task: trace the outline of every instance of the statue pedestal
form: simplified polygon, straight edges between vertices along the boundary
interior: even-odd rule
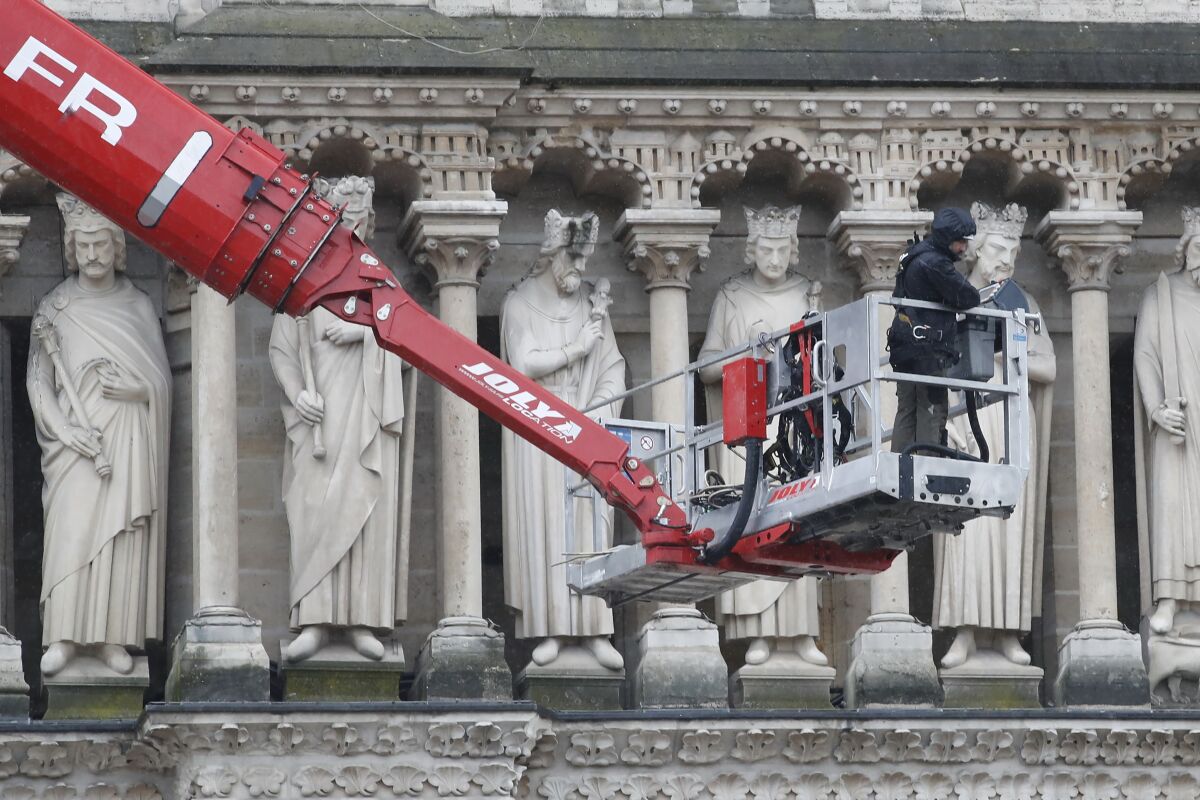
[[[639,663],[634,673],[632,684],[632,706],[640,708],[727,708],[729,699],[728,669],[720,650],[718,629],[697,610],[689,607],[668,607],[658,611],[639,633]]]
[[[269,701],[270,662],[262,642],[260,622],[239,609],[231,607],[210,607],[202,609],[186,622],[174,644],[172,665],[166,684],[166,698],[173,702],[236,701]]]
[[[548,665],[540,666],[531,662],[516,676],[517,697],[551,709],[580,711],[615,710],[623,708],[622,698],[625,681],[625,671],[608,669],[598,664],[595,657],[583,646],[570,645],[562,648],[558,657]]]
[[[416,675],[411,695],[416,700],[490,700],[499,701],[512,699],[512,675],[505,659],[503,634],[491,627],[487,621],[474,617],[449,617],[440,621],[437,628],[428,636],[418,656]]]
[[[133,656],[133,669],[127,674],[116,673],[99,659],[87,654],[81,654],[71,660],[57,675],[42,678],[48,693],[48,704],[44,719],[51,720],[137,719],[142,713],[144,708],[144,694],[149,685],[148,662],[145,656]]]
[[[1146,707],[1150,702],[1150,691],[1140,638],[1126,630],[1119,622],[1108,620],[1086,620],[1080,622],[1064,639],[1059,651],[1060,668],[1054,686],[1056,706],[1095,706]]]
[[[852,660],[846,679],[845,695],[847,708],[860,708],[877,706],[939,707],[943,702],[943,692],[932,657],[932,632],[930,627],[919,623],[906,613],[873,614],[856,633],[852,646]]]
[[[284,682],[283,699],[287,701],[396,701],[400,699],[399,689],[405,666],[405,659],[400,643],[391,637],[380,639],[385,649],[383,657],[378,661],[361,656],[347,641],[333,641],[313,656],[300,662],[291,662],[281,655],[280,668]],[[294,635],[280,640],[280,653],[284,654]]]
[[[978,651],[960,667],[939,670],[944,690],[944,708],[1010,709],[1015,708],[1040,708],[1039,689],[1045,672],[1039,667],[1018,665],[1010,661],[997,651]]]
[[[765,663],[757,665],[745,665],[731,675],[729,679],[730,705],[735,708],[758,709],[831,709],[830,688],[837,672],[832,667],[815,665],[792,653],[774,653]]]
[[[29,717],[29,688],[24,678],[21,648],[20,642],[9,634],[4,628],[0,626],[0,719],[24,719]]]

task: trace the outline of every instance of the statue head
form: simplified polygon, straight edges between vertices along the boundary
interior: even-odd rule
[[[373,194],[375,182],[373,177],[347,176],[334,180],[316,178],[316,192],[334,206],[342,208],[342,223],[351,228],[365,243],[373,235],[375,226],[375,212],[373,206]]]
[[[768,285],[781,283],[787,277],[788,269],[799,262],[798,223],[802,206],[783,208],[769,205],[759,210],[744,208],[748,232],[745,254],[745,263],[754,267],[757,278]]]
[[[578,217],[565,216],[555,209],[551,209],[545,217],[543,242],[532,275],[539,275],[549,271],[560,294],[568,295],[577,291],[580,286],[587,259],[594,251],[598,239],[599,225],[598,217],[590,211]]]
[[[976,223],[977,231],[970,243],[964,259],[976,283],[983,285],[1013,277],[1017,256],[1020,250],[1022,233],[1027,219],[1027,210],[1013,202],[1002,208],[995,208],[975,201],[971,208],[971,214]]]
[[[126,264],[126,246],[124,232],[119,227],[74,196],[60,192],[57,196],[57,202],[64,219],[64,253],[69,272],[79,272],[91,279],[103,279],[113,271],[124,271]]]
[[[1181,212],[1184,224],[1184,231],[1176,250],[1176,263],[1181,269],[1185,269],[1196,283],[1200,286],[1200,207],[1184,207]]]

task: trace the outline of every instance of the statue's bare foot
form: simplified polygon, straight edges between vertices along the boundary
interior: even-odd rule
[[[771,650],[769,642],[764,638],[756,638],[751,641],[746,653],[745,660],[748,665],[758,665],[766,662],[771,654]]]
[[[825,654],[820,651],[813,636],[802,636],[797,638],[795,645],[796,653],[806,662],[819,666],[828,666],[828,659]]]
[[[129,674],[133,669],[134,663],[132,657],[124,647],[114,644],[103,644],[99,649],[99,657],[110,669],[119,674]]]
[[[957,629],[955,638],[941,662],[942,668],[950,669],[963,665],[975,650],[974,631],[966,626]]]
[[[48,647],[41,660],[40,664],[43,675],[52,676],[59,672],[74,658],[77,652],[77,644],[66,640],[54,642]]]
[[[532,659],[535,664],[539,666],[544,666],[552,662],[558,657],[561,647],[561,643],[559,637],[548,637],[533,649],[532,655]]]
[[[602,666],[611,670],[619,670],[623,668],[623,657],[606,636],[595,636],[585,638],[584,644]]]
[[[1157,602],[1154,611],[1149,620],[1149,625],[1152,632],[1159,634],[1166,634],[1172,630],[1177,607],[1176,601],[1172,599],[1162,599]]]
[[[352,646],[360,655],[373,660],[382,660],[384,653],[384,646],[379,640],[367,627],[354,627],[349,630],[349,639]]]
[[[1011,632],[1007,632],[1000,635],[999,644],[998,648],[1005,658],[1011,662],[1018,665],[1025,666],[1031,664],[1031,656],[1025,651],[1020,642],[1019,635]]]
[[[301,631],[285,649],[285,654],[288,661],[295,663],[306,660],[314,655],[322,649],[328,641],[329,633],[324,625],[310,625],[303,627]]]

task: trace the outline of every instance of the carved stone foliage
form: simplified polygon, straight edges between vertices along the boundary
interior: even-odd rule
[[[605,723],[544,720],[521,710],[480,719],[464,714],[247,714],[221,719],[178,713],[156,714],[135,733],[23,738],[29,734],[0,735],[0,780],[4,798],[39,800],[156,800],[160,798],[448,797],[543,798],[547,800],[810,800],[1152,800],[1199,797],[1200,728],[1185,720],[1161,720],[1148,724],[1079,718],[1065,726],[977,720],[826,720],[806,725],[784,720],[722,719],[699,725],[685,719],[658,726],[620,720]]]

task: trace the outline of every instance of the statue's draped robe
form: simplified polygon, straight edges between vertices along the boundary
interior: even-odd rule
[[[1030,381],[1028,402],[1030,470],[1018,503],[1009,519],[982,517],[967,523],[959,536],[934,536],[935,579],[932,621],[933,627],[977,627],[987,629],[1030,632],[1033,618],[1041,615],[1041,593],[1052,386]],[[1004,454],[1004,406],[996,404],[979,410],[979,424],[989,446],[993,463]],[[1053,344],[1043,322],[1040,332],[1029,331],[1028,358],[1031,363],[1039,359],[1054,360]],[[970,428],[965,414],[950,422],[967,439]],[[1040,312],[1037,302],[1027,295],[1031,312]],[[1000,381],[998,364],[994,382]]]
[[[44,642],[71,641],[83,644],[105,643],[136,647],[161,636],[163,617],[166,501],[171,378],[159,322],[149,298],[120,274],[111,290],[93,293],[80,288],[74,276],[58,286],[40,302],[38,312],[51,320],[58,334],[63,363],[93,426],[101,432],[101,446],[113,469],[108,479],[97,475],[94,462],[59,442],[49,431],[43,409],[52,402],[72,424],[79,425],[63,389],[64,376],[57,373],[36,336],[32,338],[28,366],[28,387],[42,453],[44,528],[44,554],[41,599]],[[103,362],[148,387],[149,402],[105,399],[97,370]],[[46,397],[40,376],[54,372],[55,395]]]
[[[1200,479],[1200,290],[1185,271],[1168,276],[1180,396],[1188,400],[1184,412],[1186,436],[1182,444],[1173,444],[1168,433],[1148,419],[1166,397],[1164,355],[1161,338],[1157,287],[1153,284],[1145,290],[1137,321],[1134,346],[1135,379],[1149,428],[1141,433],[1148,495],[1148,537],[1150,576],[1150,600],[1170,599],[1200,603]]]
[[[613,631],[612,613],[600,598],[575,595],[567,586],[565,559],[565,494],[569,475],[572,484],[580,482],[580,477],[532,445],[505,429],[502,434],[503,528],[506,603],[517,612],[516,633],[517,638],[609,636]],[[504,359],[519,369],[530,352],[561,349],[573,342],[591,314],[586,285],[576,295],[575,306],[559,318],[534,305],[533,280],[525,280],[506,295],[501,314],[501,352]],[[625,391],[625,362],[617,348],[610,321],[604,317],[603,336],[588,355],[536,381],[569,404],[581,410]],[[576,551],[591,551],[593,541],[591,503],[580,499],[573,504]],[[611,547],[612,509],[603,508],[606,531],[601,532],[601,548]],[[621,404],[617,401],[588,414],[593,418],[617,416]]]
[[[390,630],[405,618],[407,553],[400,526],[402,465],[401,444],[405,418],[403,361],[381,349],[370,335],[361,344],[337,345],[322,334],[336,316],[321,307],[308,314],[315,389],[324,398],[323,441],[328,454],[320,460],[313,457],[313,430],[285,397],[282,406],[287,434],[284,457],[283,495],[290,531],[290,595],[292,628],[318,624],[366,626],[379,631]],[[292,318],[280,314],[275,320],[270,343],[270,359],[275,373],[303,385],[299,347],[301,326]]]
[[[746,343],[761,333],[782,329],[802,318],[810,310],[809,281],[801,276],[791,276],[779,287],[769,291],[755,284],[750,274],[728,280],[718,293],[711,311],[706,336],[699,356],[701,360]],[[818,583],[813,577],[790,582],[759,580],[720,594],[717,600],[718,621],[731,639],[766,637],[815,636],[819,634]],[[744,461],[722,445],[709,451],[709,467],[720,473],[726,483],[740,484],[744,476]],[[709,422],[722,418],[721,385],[719,381],[705,388]],[[773,423],[768,431],[768,442],[777,434]]]

